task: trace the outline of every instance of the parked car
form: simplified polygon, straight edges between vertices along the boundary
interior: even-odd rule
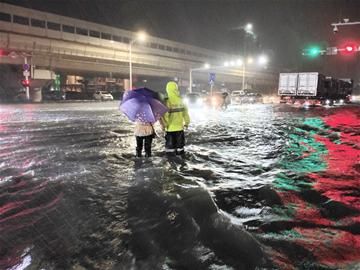
[[[244,98],[245,92],[242,90],[234,90],[236,91],[232,91],[231,96],[231,104],[241,104],[242,102],[243,96]]]
[[[203,99],[201,95],[197,93],[189,93],[183,98],[184,102],[188,107],[201,106],[203,105]]]
[[[66,98],[66,96],[64,92],[60,91],[43,91],[42,96],[43,100],[65,100]]]
[[[114,99],[112,95],[108,92],[104,91],[96,91],[93,96],[95,98],[93,99],[100,100],[112,100]]]
[[[246,104],[263,103],[263,99],[262,95],[252,90],[235,90],[237,91],[233,91],[231,95],[231,103],[236,105],[237,104]]]
[[[252,103],[250,104],[259,103],[263,103],[263,98],[261,94],[254,92],[247,92],[245,95],[243,103]]]

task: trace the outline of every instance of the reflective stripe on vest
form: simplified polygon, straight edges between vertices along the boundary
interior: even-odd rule
[[[185,111],[185,108],[183,107],[179,107],[181,108],[173,108],[169,109],[168,113],[172,113],[183,112]]]

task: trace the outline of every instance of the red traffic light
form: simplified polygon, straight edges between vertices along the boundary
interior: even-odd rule
[[[360,47],[356,44],[352,43],[347,43],[349,44],[344,44],[344,46],[342,46],[341,51],[345,54],[352,54],[358,51],[358,47]]]
[[[347,52],[351,52],[355,51],[355,48],[353,46],[347,45],[345,48],[345,49]]]
[[[9,51],[8,51],[1,49],[0,50],[0,57],[3,56],[8,56],[9,55]]]
[[[28,79],[23,79],[21,82],[24,87],[29,87],[30,85],[30,80]]]

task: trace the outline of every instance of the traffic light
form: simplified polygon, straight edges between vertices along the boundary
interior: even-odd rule
[[[322,50],[317,46],[312,46],[304,50],[302,54],[306,56],[308,56],[312,58],[314,58],[324,53],[324,50]]]
[[[343,42],[344,43],[338,45],[337,47],[340,54],[346,56],[350,56],[360,51],[359,49],[359,45],[357,41],[349,41],[350,40]]]
[[[348,44],[344,45],[344,46],[342,51],[346,54],[352,54],[356,52],[357,50],[358,52],[358,46],[355,44]]]
[[[311,47],[309,50],[309,54],[310,56],[315,57],[319,55],[320,53],[320,49],[317,47]]]
[[[29,87],[30,85],[30,80],[28,79],[23,79],[21,82],[21,83],[23,86],[24,87]]]
[[[352,46],[349,45],[345,47],[345,51],[349,53],[353,52],[354,50],[355,52],[355,48]]]
[[[4,49],[0,49],[0,57],[4,56],[8,56],[9,55],[9,51],[3,50]]]

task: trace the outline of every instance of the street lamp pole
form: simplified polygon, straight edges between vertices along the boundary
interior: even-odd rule
[[[132,49],[133,43],[134,45],[137,41],[142,42],[143,42],[146,40],[147,36],[145,32],[138,32],[135,39],[131,40],[129,44],[129,90],[132,90],[133,86],[132,73]]]
[[[189,72],[189,93],[192,93],[192,73],[193,69],[190,69]]]
[[[246,62],[245,60],[243,64],[242,67],[242,90],[246,89],[245,88],[245,75],[246,69],[246,65],[245,61]]]
[[[192,74],[193,71],[200,71],[207,70],[211,67],[210,66],[207,62],[206,64],[205,62],[204,67],[200,68],[190,68],[189,71],[189,93],[192,93],[192,87],[193,83]]]
[[[135,42],[137,40],[132,40],[129,44],[129,90],[132,90],[132,46]]]
[[[247,35],[251,35],[254,36],[253,27],[254,26],[250,23],[247,23],[244,28],[243,28],[245,32],[244,47],[244,52],[243,57],[244,55],[244,61],[242,67],[242,90],[246,89],[245,88],[245,81],[246,67],[247,49]]]

